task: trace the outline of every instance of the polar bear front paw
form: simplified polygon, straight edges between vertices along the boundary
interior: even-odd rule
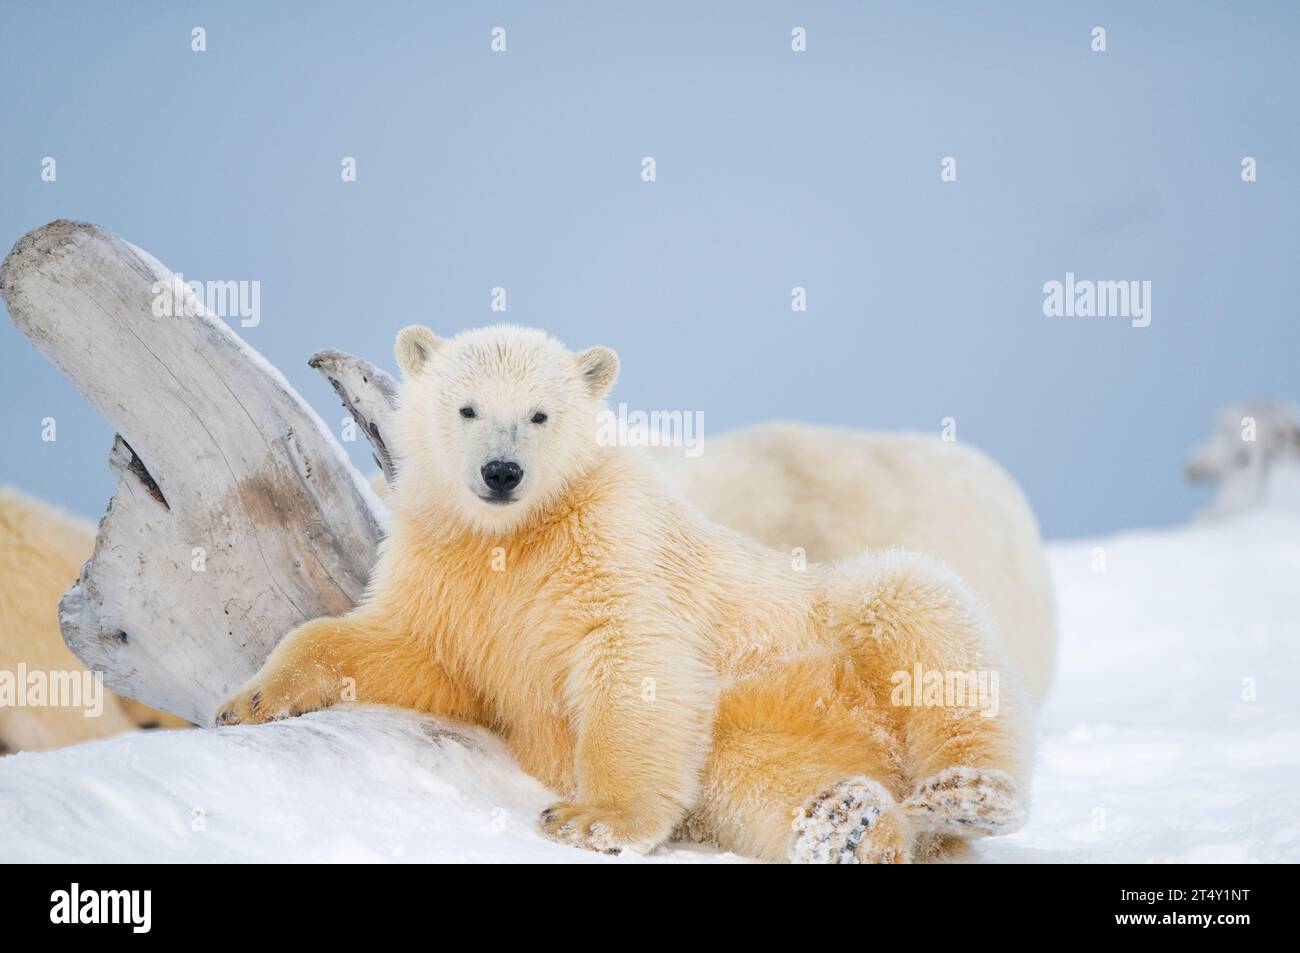
[[[913,795],[903,802],[903,810],[917,828],[965,836],[978,835],[988,836],[1013,833],[1025,823],[1025,813],[1019,800],[1017,785],[1005,772],[996,769],[955,766],[946,769],[919,785]]]
[[[872,864],[897,864],[910,862],[912,836],[910,828],[890,794],[880,783],[865,777],[855,777],[837,783],[811,796],[796,813],[792,828],[796,832],[788,855],[792,863]]]
[[[544,834],[561,843],[609,854],[619,854],[624,848],[648,853],[655,845],[655,840],[638,832],[635,825],[625,815],[611,810],[585,807],[577,803],[559,802],[546,808],[541,814],[540,827]]]
[[[258,674],[240,692],[222,704],[213,720],[215,726],[239,724],[258,724],[295,716],[328,707],[335,701],[320,679],[289,676],[266,676]]]

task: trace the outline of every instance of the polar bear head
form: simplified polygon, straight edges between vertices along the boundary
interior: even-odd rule
[[[593,466],[597,458],[597,419],[618,374],[618,358],[611,349],[596,346],[575,354],[544,332],[505,324],[469,331],[444,341],[426,327],[414,325],[399,332],[395,351],[403,379],[398,396],[395,428],[398,490],[403,498],[418,503],[451,502],[473,528],[501,534],[518,528]]]

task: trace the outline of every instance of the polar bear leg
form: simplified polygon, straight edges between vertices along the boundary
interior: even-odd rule
[[[213,721],[218,725],[263,723],[326,708],[343,701],[387,704],[467,721],[477,719],[477,703],[434,662],[419,641],[410,639],[401,629],[384,620],[356,612],[345,617],[313,619],[282,638],[260,670],[236,694],[221,705]]]
[[[874,778],[887,776],[887,769],[861,732],[824,725],[815,733],[782,731],[779,722],[750,723],[744,727],[729,725],[725,717],[718,727],[715,746],[704,775],[700,802],[680,832],[689,839],[710,843],[732,852],[775,862],[844,863],[906,862],[910,854],[912,838],[909,822],[885,785]]]
[[[962,581],[946,567],[925,557],[897,550],[863,557],[846,565],[831,597],[832,628],[848,641],[857,670],[870,682],[881,686],[901,718],[902,737],[906,738],[905,767],[913,786],[902,807],[917,830],[964,836],[1012,833],[1023,824],[1031,733],[1026,704],[1014,674],[1001,670],[987,623]],[[925,690],[913,690],[921,680]]]

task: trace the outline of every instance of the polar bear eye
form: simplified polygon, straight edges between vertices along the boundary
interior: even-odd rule
[[[531,418],[531,422],[534,424],[540,424],[545,423],[548,418],[544,412],[538,411]]]
[[[472,407],[467,405],[460,408],[459,412],[462,417],[468,419],[472,419],[476,417],[476,413]]]

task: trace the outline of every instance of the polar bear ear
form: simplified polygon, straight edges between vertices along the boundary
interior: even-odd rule
[[[395,354],[398,365],[404,376],[414,376],[420,372],[434,353],[444,342],[426,327],[419,325],[411,325],[401,330],[396,338]]]
[[[610,348],[599,346],[584,350],[575,356],[579,369],[588,388],[594,397],[604,397],[612,388],[617,378],[619,369],[619,360],[616,353]]]

